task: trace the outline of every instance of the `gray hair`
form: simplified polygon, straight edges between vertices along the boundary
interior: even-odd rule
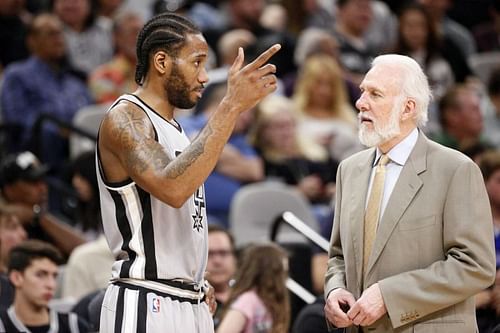
[[[377,65],[382,65],[397,69],[401,71],[400,79],[401,91],[401,97],[414,99],[416,106],[416,122],[418,127],[424,127],[428,120],[428,107],[432,98],[432,94],[427,77],[418,63],[410,57],[397,54],[385,54],[375,58],[372,63],[372,68]]]

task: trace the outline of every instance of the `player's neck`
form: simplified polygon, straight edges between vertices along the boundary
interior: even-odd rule
[[[151,87],[147,87],[143,86],[138,88],[133,94],[137,96],[151,108],[158,113],[163,117],[168,120],[172,120],[174,115],[174,108],[168,101],[163,91],[157,91]]]

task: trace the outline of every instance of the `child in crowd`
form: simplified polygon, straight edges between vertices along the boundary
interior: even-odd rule
[[[232,288],[231,295],[228,302],[229,306],[218,328],[217,333],[243,332],[248,333],[280,333],[288,331],[290,319],[290,306],[288,292],[285,284],[288,272],[288,260],[287,255],[281,247],[273,244],[263,244],[261,245],[252,245],[243,252],[240,265],[235,277],[236,281]]]

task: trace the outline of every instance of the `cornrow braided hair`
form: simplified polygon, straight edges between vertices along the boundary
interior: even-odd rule
[[[144,79],[149,69],[149,59],[150,55],[159,50],[164,50],[170,57],[175,57],[185,41],[187,34],[196,34],[200,33],[199,28],[183,16],[170,13],[163,13],[154,17],[146,23],[138,35],[136,48],[137,58],[137,62],[135,76],[135,80],[138,85],[142,85]]]

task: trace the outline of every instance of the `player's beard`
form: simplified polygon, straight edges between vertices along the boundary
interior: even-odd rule
[[[398,100],[394,105],[389,119],[386,124],[381,124],[379,120],[371,118],[373,127],[372,129],[368,127],[365,123],[361,122],[359,126],[358,136],[361,143],[366,146],[371,147],[377,146],[390,140],[397,136],[401,133],[399,120],[401,113],[401,104]],[[361,119],[361,113],[359,113],[357,118]]]
[[[180,71],[177,65],[174,63],[172,67],[170,75],[164,84],[165,93],[170,104],[177,108],[184,109],[190,109],[194,107],[197,101],[191,99],[190,95],[192,91],[188,84],[186,82],[184,75]]]

